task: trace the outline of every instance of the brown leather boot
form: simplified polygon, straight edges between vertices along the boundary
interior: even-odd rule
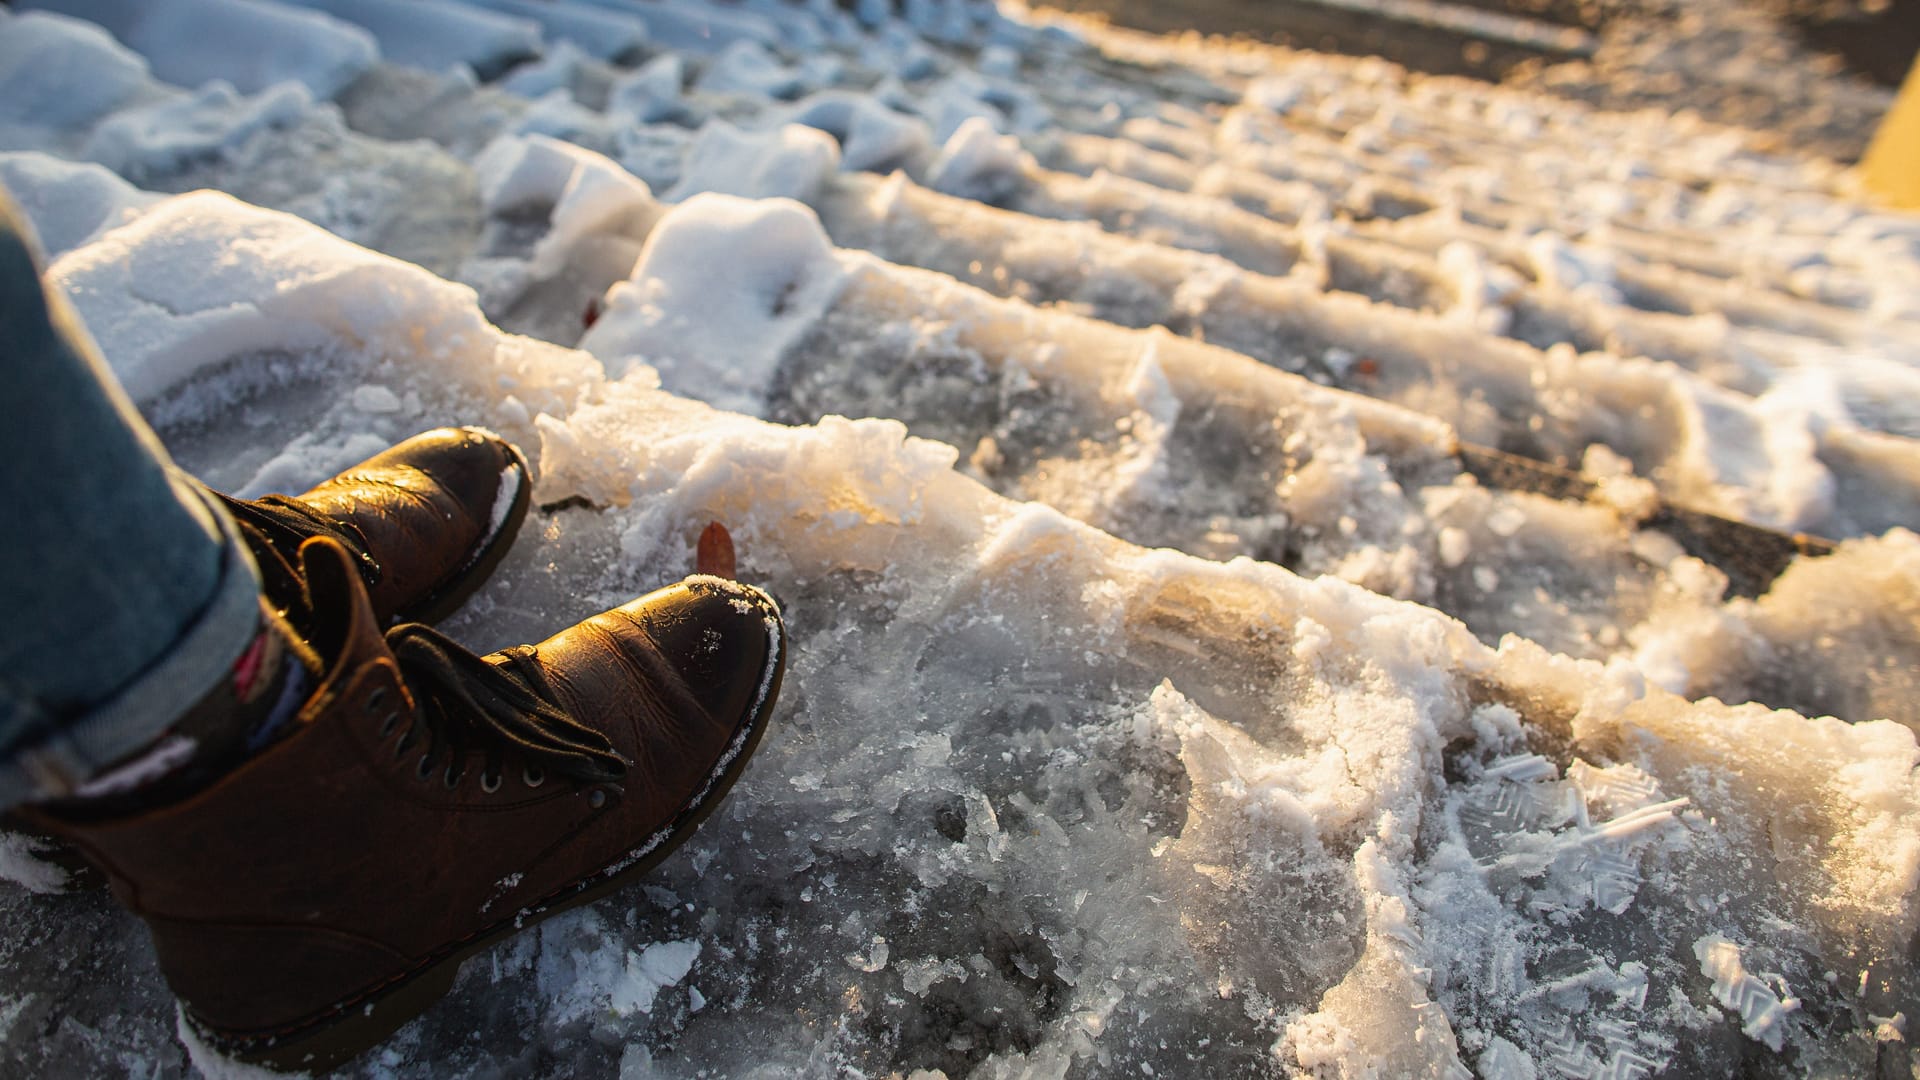
[[[492,433],[472,428],[442,428],[416,435],[297,496],[269,495],[254,501],[219,495],[247,538],[270,600],[282,610],[300,602],[302,587],[296,567],[300,545],[311,536],[328,535],[352,552],[381,628],[398,620],[434,622],[452,613],[487,579],[508,550],[527,514],[531,498],[531,471],[517,447]],[[45,892],[85,891],[104,882],[81,857],[11,813],[0,814],[0,840],[46,868],[43,877],[29,886]]]
[[[290,587],[301,543],[313,535],[329,535],[354,554],[380,626],[397,621],[435,622],[453,612],[488,576],[504,556],[528,511],[532,487],[526,460],[512,444],[488,432],[470,428],[443,428],[414,436],[298,496],[270,495],[256,501],[221,497],[248,537],[272,599],[283,608],[298,596],[274,594]]]
[[[758,589],[698,576],[585,621],[538,644],[477,657],[423,626],[402,625],[382,636],[351,555],[332,538],[318,536],[301,547],[310,642],[327,662],[321,680],[288,734],[209,787],[179,803],[101,822],[31,811],[108,872],[119,900],[149,923],[162,968],[198,1034],[217,1050],[246,1061],[321,1072],[374,1044],[446,992],[461,961],[551,914],[600,897],[644,873],[681,844],[738,777],[763,732],[784,668],[783,630],[776,604]]]

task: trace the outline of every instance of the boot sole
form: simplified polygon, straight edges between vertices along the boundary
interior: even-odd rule
[[[431,593],[394,615],[394,622],[437,623],[459,609],[493,573],[510,549],[529,512],[533,485],[530,466],[518,447],[501,439],[519,476],[519,483],[511,504],[499,527],[485,540],[471,559]]]
[[[264,1037],[223,1031],[202,1023],[183,1002],[181,1014],[204,1044],[235,1061],[285,1071],[328,1072],[382,1042],[449,992],[462,962],[557,914],[600,900],[644,876],[684,844],[725,797],[756,751],[780,691],[786,660],[786,637],[783,630],[774,640],[775,651],[761,677],[766,688],[735,741],[724,769],[658,836],[658,845],[639,848],[566,888],[479,931],[390,986],[337,1003],[298,1025],[299,1030]]]

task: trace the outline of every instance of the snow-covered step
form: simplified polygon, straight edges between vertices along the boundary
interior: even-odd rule
[[[1041,227],[1021,216],[938,195],[907,182],[842,176],[815,198],[837,240],[912,264],[936,269],[996,293],[1076,306],[1097,318],[1129,326],[1163,325],[1273,364],[1444,418],[1468,441],[1576,465],[1593,445],[1609,446],[1678,499],[1743,520],[1840,536],[1861,535],[1911,520],[1920,505],[1920,442],[1862,432],[1818,418],[1795,419],[1791,381],[1764,403],[1712,385],[1672,366],[1558,349],[1543,351],[1496,337],[1461,319],[1426,316],[1323,292],[1311,281],[1250,275],[1219,261],[1094,233],[1084,225]],[[1861,466],[1853,448],[1871,444],[1884,463]],[[1765,431],[1774,440],[1804,438],[1804,450],[1789,450],[1783,440],[1755,448]],[[1832,482],[1860,499],[1849,504],[1833,501]],[[1768,464],[1744,458],[1758,451]]]
[[[1525,168],[1494,169],[1483,159],[1471,159],[1446,168],[1423,149],[1408,149],[1398,156],[1382,148],[1369,149],[1323,132],[1295,127],[1264,109],[1242,107],[1230,110],[1214,125],[1196,128],[1144,117],[1129,120],[1120,131],[1128,140],[1202,164],[1226,161],[1257,169],[1281,179],[1305,179],[1327,185],[1370,185],[1401,193],[1390,202],[1418,208],[1439,199],[1464,200],[1468,212],[1508,219],[1527,214],[1556,225],[1566,214],[1663,229],[1687,224],[1697,231],[1712,229],[1727,216],[1762,206],[1776,214],[1778,231],[1831,232],[1835,216],[1858,217],[1862,211],[1823,197],[1783,203],[1742,191],[1738,184],[1722,183],[1704,194],[1687,185],[1640,184],[1640,190],[1607,175],[1566,177],[1560,184],[1544,183]],[[1584,189],[1608,201],[1569,200],[1567,192]]]
[[[1243,209],[1289,221],[1304,219],[1320,209],[1301,189],[1318,190],[1330,208],[1363,219],[1386,218],[1357,232],[1394,240],[1404,219],[1413,218],[1410,229],[1429,234],[1417,245],[1434,251],[1458,238],[1493,237],[1484,246],[1495,252],[1524,246],[1527,238],[1543,229],[1626,249],[1632,258],[1622,263],[1634,303],[1657,311],[1705,309],[1725,297],[1734,315],[1765,326],[1813,324],[1829,337],[1844,336],[1855,323],[1853,311],[1909,317],[1913,311],[1913,285],[1903,277],[1884,279],[1888,250],[1911,248],[1911,226],[1852,208],[1843,220],[1824,222],[1816,236],[1780,235],[1785,223],[1735,219],[1693,231],[1677,228],[1670,214],[1638,226],[1595,213],[1488,201],[1482,181],[1442,192],[1362,171],[1343,157],[1315,160],[1246,148],[1201,167],[1174,153],[1144,149],[1132,139],[1056,134],[1031,140],[1043,164],[1082,176],[1101,170],[1174,191],[1203,191],[1224,196]],[[1720,284],[1726,278],[1766,284],[1782,294],[1777,303],[1746,299]],[[1135,136],[1166,146],[1165,129],[1128,125]],[[1734,196],[1723,203],[1731,212],[1745,203]],[[1181,136],[1190,157],[1198,140]],[[1855,238],[1834,244],[1834,233]]]
[[[462,64],[482,79],[493,79],[517,64],[540,56],[544,29],[539,22],[494,12],[457,0],[279,0],[284,3],[320,11],[372,33],[379,46],[382,58],[391,63],[440,71]]]
[[[565,42],[600,60],[621,63],[642,59],[649,47],[647,27],[640,14],[595,7],[579,0],[460,0],[465,4],[538,24],[546,41],[552,43]]]
[[[306,483],[399,432],[480,413],[535,454],[542,503],[567,503],[527,533],[453,630],[481,648],[532,637],[685,571],[698,530],[719,519],[735,533],[743,574],[782,597],[793,639],[781,718],[733,795],[693,842],[622,903],[567,915],[498,949],[357,1074],[448,1072],[528,1053],[609,1075],[669,1061],[719,1074],[808,1070],[827,1059],[871,1073],[1033,1069],[1222,1074],[1259,1064],[1449,1075],[1569,1062],[1717,1075],[1783,1054],[1818,1071],[1869,1072],[1880,1049],[1872,1019],[1903,1005],[1914,920],[1907,853],[1887,842],[1920,807],[1908,731],[1677,699],[1616,667],[1559,659],[1517,640],[1495,652],[1431,611],[1254,562],[1216,563],[1126,545],[1039,506],[1002,499],[952,470],[953,452],[880,420],[778,428],[608,377],[587,356],[491,331],[462,290],[283,218],[202,193],[166,202],[62,258],[53,268],[184,464],[227,486]],[[138,924],[100,895],[44,900],[10,888],[0,892],[9,945],[0,958],[20,1018],[5,1048],[30,1071],[142,1069],[173,1059],[174,1009],[138,944]],[[134,271],[197,265],[220,253],[222,276]],[[300,357],[295,384],[273,372]],[[1642,928],[1622,945],[1618,918]]]
[[[1302,226],[1281,225],[1246,207],[1259,190],[1230,193],[1233,181],[1195,174],[1187,192],[1096,171],[1087,178],[1026,166],[999,170],[984,181],[931,179],[937,184],[1026,214],[1065,220],[1095,220],[1117,232],[1179,247],[1222,254],[1247,269],[1272,275],[1315,263],[1329,287],[1419,310],[1447,310],[1459,302],[1459,270],[1441,257],[1452,243],[1467,244],[1469,264],[1480,254],[1513,271],[1497,302],[1516,312],[1506,330],[1540,347],[1564,341],[1582,350],[1610,349],[1670,361],[1700,372],[1740,368],[1721,348],[1700,356],[1698,341],[1751,328],[1839,345],[1876,338],[1879,320],[1784,293],[1756,292],[1748,282],[1734,283],[1617,256],[1596,244],[1571,244],[1551,233],[1502,234],[1447,218],[1429,222],[1426,244],[1380,244],[1397,233],[1358,232],[1312,219]],[[1668,316],[1714,316],[1714,327],[1694,328]],[[1731,351],[1766,350],[1765,333]],[[966,153],[958,135],[945,153]],[[1320,208],[1303,201],[1301,216]]]
[[[222,79],[243,94],[253,94],[288,79],[300,83],[318,99],[329,98],[378,61],[379,51],[373,36],[363,29],[319,13],[266,0],[171,0],[161,4],[142,0],[19,0],[11,6],[21,11],[50,11],[94,23],[149,61],[156,79],[193,90],[212,79]]]
[[[1470,441],[1520,450],[1577,463],[1593,440],[1607,442],[1684,499],[1745,519],[1814,529],[1841,536],[1873,531],[1906,519],[1911,507],[1910,482],[1900,443],[1877,444],[1866,455],[1827,450],[1808,479],[1801,469],[1784,469],[1771,480],[1753,469],[1774,470],[1784,458],[1767,449],[1756,467],[1739,459],[1702,458],[1694,445],[1732,422],[1751,432],[1767,425],[1757,418],[1739,419],[1742,407],[1735,401],[1715,399],[1709,407],[1698,404],[1701,395],[1690,390],[1680,393],[1674,413],[1698,422],[1676,421],[1668,430],[1700,429],[1700,439],[1676,438],[1663,433],[1651,446],[1628,435],[1573,434],[1573,441],[1535,427],[1554,410],[1534,398],[1533,382],[1541,370],[1557,370],[1552,360],[1521,352],[1513,353],[1495,384],[1507,387],[1495,396],[1516,397],[1517,405],[1495,407],[1495,412],[1441,411]],[[1422,354],[1396,355],[1390,342],[1384,350],[1372,338],[1354,339],[1354,334],[1310,342],[1303,356],[1276,356],[1268,345],[1293,339],[1273,335],[1274,319],[1305,304],[1310,312],[1325,309],[1328,302],[1310,294],[1288,300],[1255,302],[1251,313],[1236,320],[1219,312],[1233,308],[1213,296],[1203,305],[1212,321],[1197,318],[1193,312],[1164,314],[1113,307],[1095,313],[1135,325],[1159,322],[1190,325],[1215,339],[1299,370],[1303,357],[1325,363],[1330,349],[1359,364],[1352,385],[1389,398],[1430,382],[1435,365]],[[409,213],[398,213],[376,227],[345,230],[391,250],[401,250],[428,264],[448,271],[462,260],[477,228],[468,205],[455,200],[448,206],[454,217],[437,226],[421,228]],[[263,203],[300,209],[323,223],[330,220],[325,207],[302,207],[313,191],[287,190],[280,176],[270,175],[263,180],[230,172],[214,182]],[[1196,303],[1192,282],[1219,276],[1194,273],[1176,263],[1160,274],[1163,305],[1186,294],[1188,307]],[[263,141],[273,152],[252,151],[255,160],[275,161],[292,152],[294,161],[318,161],[301,136]],[[975,262],[1004,271],[1005,254],[990,247],[982,250],[984,258],[948,259],[938,267],[960,275]],[[1843,473],[1832,481],[1852,504],[1828,509],[1818,505],[1826,497],[1824,473],[1836,469]],[[1590,387],[1618,384],[1618,375],[1591,372],[1582,381]],[[458,167],[449,161],[443,186],[456,191],[464,186]],[[1044,277],[1030,271],[1000,282],[1004,286],[1019,286]],[[169,186],[186,186],[209,179],[205,172],[190,172]],[[1461,405],[1471,406],[1473,394],[1488,393],[1486,385],[1461,388]],[[1614,390],[1592,389],[1576,405],[1602,401]],[[403,242],[381,234],[391,227],[409,228],[414,233]],[[1562,408],[1583,414],[1577,423],[1591,429],[1591,408]],[[1739,491],[1751,482],[1765,485],[1760,492]],[[1077,287],[1069,283],[1059,298],[1072,298]],[[1623,422],[1611,426],[1636,431],[1639,426]],[[1005,235],[1005,230],[981,230],[984,236]],[[320,170],[305,169],[295,173],[309,178]],[[1826,441],[1846,444],[1843,432]],[[1258,293],[1265,283],[1253,282],[1252,291]],[[1725,494],[1729,486],[1739,494]]]
[[[619,370],[641,357],[658,366],[667,388],[798,423],[833,414],[889,416],[957,448],[968,472],[1009,496],[1040,501],[1137,542],[1225,558],[1245,554],[1437,605],[1491,640],[1512,631],[1569,654],[1609,657],[1686,647],[1687,660],[1660,661],[1673,688],[1758,686],[1762,672],[1732,640],[1757,640],[1751,600],[1721,601],[1728,582],[1688,553],[1713,554],[1741,574],[1769,538],[1732,529],[1732,547],[1700,548],[1686,528],[1710,524],[1661,509],[1650,485],[1616,472],[1593,481],[1589,505],[1465,485],[1450,432],[1417,416],[1319,388],[1211,347],[988,298],[949,280],[826,249],[824,233],[800,207],[694,200],[655,225],[641,197],[630,190],[623,209],[583,174],[593,165],[582,166],[548,190],[596,193],[556,213],[558,235],[593,238],[582,259],[543,241],[530,260],[579,274],[583,265],[617,263],[639,245],[609,253],[607,231],[652,229],[632,284],[619,286],[580,343]],[[1920,664],[1920,635],[1863,631],[1873,648],[1903,650]],[[562,326],[577,319],[581,295],[559,287],[543,299]],[[1900,626],[1899,598],[1858,611],[1863,626]],[[548,168],[519,167],[521,181],[559,172],[558,154],[534,148]],[[1741,581],[1743,596],[1765,591],[1780,566]],[[1893,692],[1874,697],[1877,715],[1908,716]],[[760,263],[764,274],[732,280],[724,269]],[[1869,564],[1887,554],[1872,542],[1852,557]],[[775,315],[755,316],[754,303],[778,296]],[[524,294],[509,309],[530,319]]]
[[[1904,310],[1894,290],[1905,282],[1878,280],[1853,267],[1835,265],[1836,255],[1783,243],[1730,242],[1704,246],[1668,233],[1656,233],[1604,223],[1569,236],[1569,240],[1614,250],[1616,259],[1638,264],[1644,273],[1656,274],[1669,268],[1689,275],[1688,288],[1706,295],[1730,285],[1747,288],[1770,300],[1812,300],[1831,308],[1889,317],[1914,317],[1915,311]],[[1360,221],[1354,225],[1355,233],[1434,253],[1457,241],[1467,242],[1514,265],[1521,265],[1528,229],[1518,223],[1495,228],[1454,211],[1433,210],[1401,218]],[[1831,239],[1822,247],[1838,247]]]
[[[1577,101],[1460,78],[1418,74],[1374,58],[1351,58],[1247,44],[1237,57],[1205,49],[1186,51],[1180,59],[1242,88],[1242,98],[1319,124],[1341,135],[1370,122],[1387,134],[1431,137],[1441,144],[1480,143],[1502,156],[1507,150],[1560,146],[1568,149],[1567,164],[1578,167],[1591,160],[1602,168],[1616,167],[1622,158],[1591,158],[1585,151],[1603,142],[1648,175],[1668,175],[1687,183],[1733,180],[1783,191],[1851,195],[1841,168],[1833,163],[1761,147],[1755,132],[1666,111],[1608,112]],[[1103,50],[1126,45],[1126,31],[1087,26],[1079,29]],[[1148,49],[1164,56],[1164,46],[1152,41]]]
[[[450,275],[474,253],[484,221],[470,167],[455,154],[405,141],[430,136],[471,154],[500,133],[524,122],[530,107],[517,97],[473,86],[470,75],[433,74],[376,63],[340,95],[348,119],[388,131],[382,138],[343,126],[342,113],[288,83],[246,96],[216,82],[190,93],[151,78],[142,59],[87,24],[36,11],[19,15],[1,15],[0,38],[27,46],[12,55],[0,46],[0,88],[56,85],[79,51],[93,66],[122,72],[108,110],[47,109],[29,105],[0,134],[0,150],[37,150],[104,164],[142,189],[175,192],[210,186],[262,206],[291,211],[355,241]]]

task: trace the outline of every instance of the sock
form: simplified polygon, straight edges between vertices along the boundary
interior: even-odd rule
[[[322,668],[318,657],[277,611],[263,601],[260,629],[226,676],[180,719],[145,746],[105,768],[58,802],[59,813],[95,817],[114,816],[176,801],[197,792],[285,733]]]

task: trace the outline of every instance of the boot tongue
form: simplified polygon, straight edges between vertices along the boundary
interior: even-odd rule
[[[384,648],[365,585],[349,552],[338,541],[326,536],[316,536],[304,541],[299,550],[304,586],[302,610],[288,612],[288,616],[313,649],[325,678],[330,680],[342,660],[349,655],[362,655],[361,645],[381,652]]]

